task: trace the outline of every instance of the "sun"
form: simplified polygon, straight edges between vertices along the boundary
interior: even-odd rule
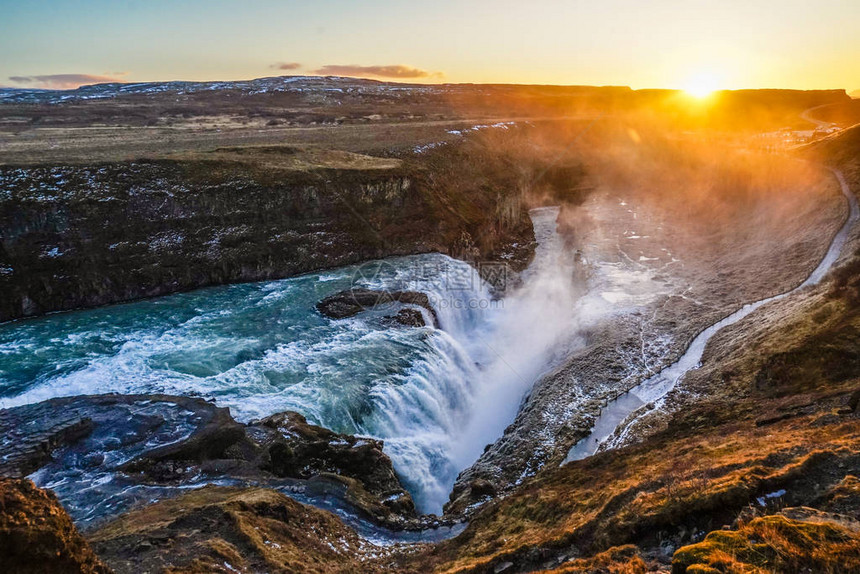
[[[702,72],[690,78],[686,83],[683,88],[686,93],[694,97],[701,99],[708,97],[714,92],[719,89],[719,80],[714,74],[707,72]]]

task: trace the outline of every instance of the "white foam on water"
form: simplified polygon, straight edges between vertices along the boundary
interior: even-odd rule
[[[278,281],[212,288],[125,305],[61,314],[0,326],[0,349],[5,357],[0,369],[0,409],[62,396],[108,393],[138,394],[157,393],[204,396],[228,407],[238,420],[248,421],[286,410],[296,410],[315,423],[337,431],[382,438],[396,469],[423,512],[440,512],[458,472],[475,460],[488,442],[494,441],[513,420],[523,398],[535,380],[577,344],[578,315],[582,311],[574,285],[572,264],[556,232],[557,207],[532,211],[538,245],[534,262],[523,275],[524,285],[499,302],[472,266],[437,253],[396,258]],[[442,327],[392,328],[381,324],[382,311],[365,312],[345,321],[320,317],[313,305],[322,298],[355,284],[362,287],[420,291],[428,295]]]

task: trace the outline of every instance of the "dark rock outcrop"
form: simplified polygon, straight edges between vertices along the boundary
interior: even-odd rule
[[[360,288],[352,288],[337,293],[327,297],[318,302],[316,307],[319,312],[328,318],[341,319],[351,317],[364,310],[393,306],[398,303],[419,306],[428,310],[431,314],[437,327],[438,325],[438,318],[429,298],[425,293],[410,291],[397,291],[375,290]],[[409,324],[414,320],[404,315],[401,323]]]
[[[438,193],[429,193],[420,166],[404,166],[400,161],[331,151],[312,151],[286,146],[223,149],[176,158],[88,165],[0,166],[0,293],[0,321],[57,311],[115,303],[225,283],[273,279],[390,256],[435,251],[463,256],[458,242],[462,234],[482,237],[483,255],[491,258],[511,243],[530,245],[533,237],[524,208],[512,222],[496,222],[495,210],[484,211],[468,223],[444,207]],[[488,189],[484,200],[496,203],[500,192]]]
[[[395,528],[419,528],[412,496],[401,486],[381,441],[336,433],[308,423],[299,413],[284,412],[245,426],[235,421],[226,409],[199,398],[158,395],[102,395],[55,399],[0,411],[0,433],[6,439],[0,446],[0,459],[4,472],[18,476],[39,470],[56,482],[56,494],[65,502],[74,502],[73,517],[85,519],[85,527],[134,505],[138,498],[124,496],[124,490],[148,488],[158,497],[169,496],[178,487],[198,486],[212,480],[227,481],[233,484],[268,484],[304,492],[308,496],[335,497],[373,521]],[[101,480],[106,472],[115,477],[106,484]]]
[[[79,532],[53,493],[37,488],[31,481],[0,477],[0,568],[3,572],[19,574],[56,573],[107,574],[112,571],[102,563]]]
[[[415,515],[415,507],[410,495],[404,490],[395,473],[390,459],[383,451],[383,441],[335,433],[324,428],[309,424],[303,416],[294,412],[286,412],[270,416],[249,428],[249,434],[266,452],[262,468],[278,476],[305,479],[324,474],[331,474],[356,480],[372,496],[382,501],[384,507],[397,514]]]
[[[422,327],[427,325],[422,314],[419,310],[411,308],[400,309],[396,315],[385,318],[386,323],[393,325],[399,325],[409,327]]]

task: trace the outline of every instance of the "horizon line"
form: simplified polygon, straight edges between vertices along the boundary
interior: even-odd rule
[[[685,88],[665,87],[643,87],[635,88],[629,85],[619,84],[562,84],[540,83],[486,82],[415,82],[355,76],[308,74],[264,76],[238,79],[191,80],[177,79],[165,80],[117,81],[82,84],[74,88],[35,88],[5,85],[0,85],[0,89],[36,92],[72,92],[83,88],[100,86],[184,83],[193,84],[229,83],[248,82],[268,79],[291,78],[303,78],[338,79],[368,81],[384,84],[395,84],[407,86],[526,86],[539,87],[625,89],[636,92],[641,91],[663,91],[684,92]],[[783,91],[820,92],[825,91],[841,91],[850,96],[857,91],[842,87],[824,88],[788,88],[787,87],[746,87],[720,88],[713,93],[726,92],[778,90]]]

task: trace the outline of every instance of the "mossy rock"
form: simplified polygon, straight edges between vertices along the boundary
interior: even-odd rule
[[[680,548],[673,556],[672,569],[673,574],[713,572],[787,572],[806,571],[839,573],[860,571],[860,533],[834,520],[821,520],[814,516],[807,520],[795,520],[782,515],[772,515],[754,519],[736,531],[716,531],[709,533],[702,542]]]

